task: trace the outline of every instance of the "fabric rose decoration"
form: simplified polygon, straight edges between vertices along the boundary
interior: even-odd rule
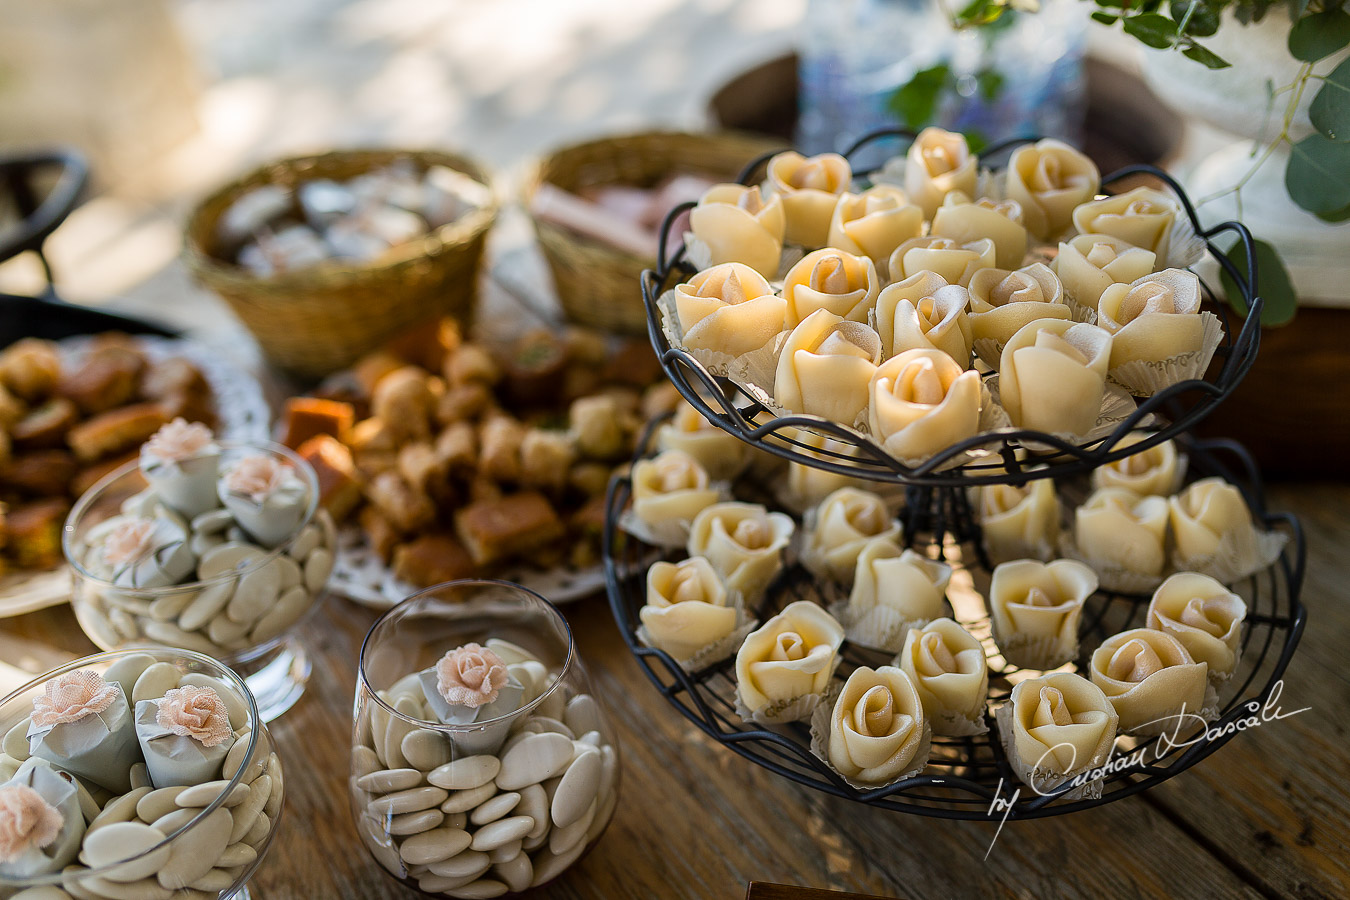
[[[855,255],[868,257],[884,276],[890,255],[901,243],[922,234],[924,215],[919,207],[911,203],[903,191],[889,184],[878,184],[859,194],[844,193],[839,196],[831,218],[827,245]]]
[[[1098,571],[1109,570],[1152,578],[1160,577],[1165,561],[1165,542],[1169,512],[1167,499],[1158,496],[1142,497],[1121,488],[1103,488],[1096,491],[1074,511],[1074,540],[1081,555]]]
[[[1006,196],[1021,205],[1027,229],[1040,240],[1049,240],[1065,231],[1072,223],[1074,211],[1079,205],[1093,200],[1100,187],[1100,173],[1096,166],[1085,154],[1058,140],[1044,139],[1033,144],[1020,147],[1011,156],[1005,177]]]
[[[1039,791],[1047,792],[1080,774],[1101,766],[1111,759],[1119,717],[1101,689],[1087,679],[1073,673],[1053,673],[1020,682],[1013,689],[1009,701],[998,710],[997,719],[1001,740],[1010,763],[1021,780]],[[1099,793],[1100,788],[1086,785],[1065,794],[1068,798]]]
[[[476,643],[468,643],[446,653],[436,664],[437,684],[438,691],[448,704],[475,708],[491,703],[497,699],[500,689],[507,683],[508,675],[506,664],[495,652]]]
[[[1021,265],[1027,251],[1028,239],[1021,205],[1015,200],[994,201],[985,197],[973,202],[963,194],[949,194],[934,216],[931,231],[932,235],[951,239],[962,245],[986,238],[993,241],[995,248],[995,266],[1011,270]]]
[[[199,454],[208,449],[213,444],[213,435],[210,429],[200,423],[189,423],[180,416],[162,427],[146,441],[141,451],[164,462],[180,462]]]
[[[698,513],[720,499],[719,491],[711,487],[708,474],[692,456],[680,450],[667,450],[650,459],[641,460],[634,464],[631,475],[633,514],[646,528],[651,537],[665,545],[680,546],[685,542],[690,524]]]
[[[209,428],[199,423],[189,423],[181,418],[177,418],[162,427],[142,445],[139,455],[139,465],[142,473],[153,489],[157,498],[170,508],[190,518],[217,506],[215,484],[221,451]]]
[[[1008,662],[1023,668],[1052,669],[1073,659],[1077,653],[1079,620],[1086,600],[1098,588],[1098,577],[1090,567],[1078,561],[1061,559],[1046,563],[1033,560],[1019,560],[1000,564],[994,569],[989,590],[989,605],[995,641]]]
[[[745,264],[766,278],[774,278],[778,274],[786,225],[786,215],[781,198],[776,196],[765,197],[758,186],[745,187],[737,184],[719,184],[708,189],[690,213],[690,228],[695,238],[708,248],[710,267],[732,262]]]
[[[1053,480],[1043,478],[1020,485],[988,485],[977,488],[976,509],[986,550],[995,564],[1030,557],[1047,559],[1054,555],[1060,531],[1059,505]]]
[[[866,543],[858,555],[853,584],[847,604],[838,612],[849,639],[856,643],[894,653],[901,649],[910,628],[921,627],[944,614],[944,598],[952,573],[951,567],[908,549],[901,549],[892,539],[876,538]]]
[[[1070,311],[1064,303],[1062,286],[1050,268],[1041,262],[1014,271],[998,268],[985,268],[975,273],[970,280],[970,320],[975,350],[986,364],[997,370],[1000,363],[999,355],[1014,334],[1030,322],[1045,318],[1070,319]]]
[[[103,546],[103,558],[109,565],[119,568],[136,562],[148,555],[153,547],[157,521],[152,518],[143,517],[124,520],[110,532]]]
[[[876,670],[861,665],[851,673],[830,714],[827,757],[829,764],[845,778],[863,785],[884,785],[921,770],[926,763],[930,744],[928,724],[915,686],[905,671],[893,666],[882,666]]]
[[[18,765],[11,778],[0,787],[0,877],[19,880],[57,873],[76,860],[86,830],[80,795],[88,795],[78,781],[64,771],[41,764],[37,759],[28,759]],[[37,888],[13,896],[41,891]]]
[[[813,312],[823,309],[850,321],[865,323],[874,306],[879,289],[879,280],[873,263],[867,256],[858,256],[832,248],[825,248],[807,254],[787,273],[782,292],[785,305],[785,327],[792,329]]]
[[[759,349],[773,339],[784,327],[785,301],[773,293],[768,281],[754,269],[738,262],[729,262],[706,269],[675,289],[675,308],[683,334],[682,341],[689,349],[708,350],[738,356]]]
[[[249,497],[256,503],[262,502],[282,485],[290,468],[273,457],[264,455],[255,455],[241,459],[227,474],[223,485],[232,493]]]
[[[88,670],[75,670],[49,679],[44,686],[44,694],[33,699],[32,724],[42,728],[48,728],[58,724],[75,722],[88,716],[101,714],[110,708],[118,698],[120,689],[117,685],[106,682],[98,673]]]
[[[786,242],[811,247],[821,247],[827,243],[831,218],[839,196],[847,190],[853,177],[849,162],[839,154],[827,153],[807,158],[794,151],[787,151],[772,157],[767,166],[768,183],[775,195],[782,198],[787,220]]]
[[[896,541],[900,534],[900,526],[887,508],[885,501],[875,493],[851,487],[844,487],[834,492],[807,514],[805,524],[806,538],[802,553],[802,563],[816,576],[851,585],[859,553],[870,540],[878,538]]]
[[[769,512],[761,505],[735,502],[713,504],[701,511],[692,523],[687,548],[689,556],[704,556],[722,579],[727,590],[739,593],[747,604],[756,602],[782,567],[782,555],[795,529],[793,519],[781,513]]]
[[[749,462],[751,448],[748,444],[710,422],[694,407],[682,399],[670,420],[659,427],[656,433],[656,444],[659,450],[681,450],[694,458],[714,481],[729,481],[739,474]]]
[[[177,583],[189,575],[195,567],[196,559],[187,543],[187,533],[177,522],[164,518],[118,516],[108,520],[103,527],[112,526],[104,538],[100,553],[89,558],[103,568],[99,573],[125,588],[155,588]]]
[[[1092,682],[1101,689],[1116,710],[1119,729],[1127,733],[1153,735],[1174,730],[1192,719],[1178,723],[1179,716],[1196,716],[1208,721],[1216,712],[1212,707],[1206,710],[1207,666],[1202,662],[1195,662],[1177,638],[1156,630],[1138,628],[1119,633],[1105,640],[1092,656],[1090,671]]]
[[[793,721],[808,717],[824,693],[839,662],[838,651],[844,636],[841,626],[824,609],[809,601],[795,601],[747,636],[737,653],[735,668],[739,704],[753,720],[766,723]]]
[[[1098,323],[1113,335],[1111,362],[1112,368],[1134,361],[1160,361],[1203,349],[1204,323],[1200,315],[1201,295],[1199,278],[1192,272],[1180,269],[1167,269],[1159,273],[1146,275],[1128,285],[1114,284],[1103,290],[1098,307]]]
[[[932,272],[919,272],[901,281],[890,284],[878,294],[875,308],[876,328],[882,343],[884,360],[910,349],[934,349],[947,353],[963,370],[970,364],[973,338],[967,310],[970,300],[968,291],[959,285],[948,284],[942,277]]]
[[[1081,204],[1073,211],[1072,218],[1075,226],[1081,234],[1106,235],[1119,238],[1132,245],[1154,252],[1158,261],[1167,260],[1171,229],[1181,212],[1177,202],[1168,195],[1148,187],[1140,187],[1125,193]]]
[[[1224,680],[1231,676],[1239,659],[1241,630],[1247,611],[1246,602],[1215,579],[1196,573],[1176,573],[1161,584],[1151,599],[1147,614],[1147,627],[1166,633],[1181,642],[1193,659],[1206,664],[1211,680]]]
[[[691,557],[677,564],[659,561],[650,566],[647,575],[646,603],[638,613],[651,643],[681,662],[694,658],[701,650],[729,636],[737,627],[738,611],[711,565],[702,557]]]
[[[1156,255],[1148,250],[1134,246],[1123,240],[1105,235],[1088,234],[1075,236],[1066,243],[1060,243],[1053,267],[1063,286],[1066,296],[1080,306],[1095,313],[1102,293],[1113,284],[1129,284],[1153,272],[1156,261]]]
[[[920,132],[908,150],[904,172],[904,187],[908,196],[922,208],[926,219],[932,219],[945,198],[957,190],[970,198],[977,195],[977,158],[971,153],[964,135],[929,126]]]
[[[207,747],[213,747],[232,736],[226,705],[215,690],[209,687],[196,687],[191,685],[168,690],[159,703],[156,718],[157,724],[176,735],[190,737]]]
[[[1185,473],[1184,458],[1178,453],[1175,443],[1168,440],[1115,461],[1103,464],[1092,471],[1091,482],[1094,490],[1107,487],[1122,488],[1142,496],[1153,495],[1170,496],[1179,489]],[[1135,432],[1123,438],[1118,446],[1122,449],[1140,442],[1149,436],[1147,432]]]
[[[778,403],[791,412],[815,415],[851,426],[867,406],[869,385],[881,356],[881,339],[869,325],[845,320],[822,308],[812,313],[792,330],[782,349],[775,376],[774,396]]]
[[[1007,343],[1000,358],[999,394],[1001,402],[1015,426],[1047,432],[1084,435],[1092,429],[1101,410],[1110,355],[1111,334],[1092,325],[1074,323],[1066,319],[1037,319],[1022,327]]]
[[[872,435],[889,454],[904,460],[925,459],[958,442],[974,436],[978,432],[982,390],[978,373],[964,369],[947,354],[938,350],[913,349],[902,352],[877,368],[869,386],[869,422]]]
[[[978,640],[952,619],[938,618],[923,626],[909,631],[897,662],[914,684],[934,734],[959,736],[985,733],[987,729],[983,720],[988,690],[988,669],[984,650]]]
[[[36,790],[22,784],[7,784],[0,787],[0,863],[9,863],[19,860],[28,850],[45,848],[55,842],[62,828],[63,820],[60,811],[46,801]]]
[[[892,282],[904,280],[924,271],[935,273],[951,284],[968,285],[973,274],[980,269],[995,266],[996,250],[993,240],[983,238],[964,243],[945,237],[929,235],[904,241],[891,255],[886,269]]]

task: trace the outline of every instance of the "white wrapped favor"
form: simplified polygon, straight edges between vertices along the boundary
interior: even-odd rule
[[[518,710],[524,701],[525,689],[502,658],[492,649],[469,643],[446,653],[436,665],[420,672],[418,676],[429,712],[445,725],[470,726],[502,718]],[[504,742],[513,720],[504,720],[457,733],[450,737],[457,755],[494,754]]]
[[[141,447],[139,461],[141,471],[160,501],[185,517],[191,518],[218,506],[216,487],[221,449],[214,441],[211,431],[200,423],[189,423],[178,417],[157,432]]]
[[[194,785],[218,779],[226,756],[234,742],[225,702],[212,688],[189,686],[169,690],[162,698],[138,701],[135,710],[135,730],[152,784],[156,789],[179,785]]]
[[[141,760],[129,704],[119,684],[106,682],[95,672],[77,669],[47,681],[45,694],[34,699],[34,711],[27,733],[31,755],[116,793],[125,793],[131,789],[130,769]]]
[[[75,860],[85,831],[85,821],[80,807],[78,786],[72,781],[36,760],[30,759],[22,764],[12,778],[0,787],[0,875],[12,878],[28,878],[58,871]]]
[[[259,454],[239,459],[218,482],[218,493],[221,501],[247,533],[265,547],[275,547],[296,531],[306,514],[310,500],[308,486],[293,467],[269,455]]]

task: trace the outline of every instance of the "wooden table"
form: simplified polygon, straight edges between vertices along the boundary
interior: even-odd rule
[[[1310,553],[1304,598],[1311,621],[1286,678],[1283,707],[1311,710],[1244,734],[1186,773],[1145,794],[1090,811],[1041,821],[1009,823],[985,858],[998,824],[923,819],[880,811],[806,790],[777,778],[715,744],[673,712],[645,679],[620,638],[602,597],[565,607],[592,677],[622,736],[622,799],[613,823],[597,848],[555,884],[536,893],[540,898],[740,898],[752,879],[909,898],[982,896],[1055,897],[1340,897],[1350,891],[1350,695],[1350,556],[1350,485],[1299,485],[1272,488],[1269,506],[1298,513],[1308,533]],[[315,663],[306,697],[272,727],[289,776],[282,830],[252,886],[262,900],[416,897],[385,875],[357,841],[346,788],[353,689],[358,646],[376,613],[332,597],[302,629]],[[36,672],[65,658],[94,651],[64,606],[0,622],[4,661]]]

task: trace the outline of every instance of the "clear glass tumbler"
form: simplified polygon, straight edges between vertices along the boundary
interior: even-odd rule
[[[620,769],[619,748],[612,725],[596,700],[565,619],[552,604],[522,586],[500,581],[459,581],[432,587],[406,599],[377,620],[362,645],[355,698],[351,786],[352,807],[361,839],[381,866],[397,879],[426,893],[455,897],[493,897],[534,888],[557,877],[598,841],[616,809]],[[502,694],[520,687],[505,713],[450,726],[432,712],[437,663],[450,651],[474,642],[498,655],[511,674]]]

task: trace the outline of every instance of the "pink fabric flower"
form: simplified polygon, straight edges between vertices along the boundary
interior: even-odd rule
[[[135,562],[148,555],[152,548],[157,521],[151,518],[134,518],[119,524],[110,534],[104,544],[103,552],[104,558],[110,565],[118,566]]]
[[[45,686],[45,695],[36,697],[33,702],[34,710],[31,721],[40,728],[47,728],[59,724],[77,721],[87,716],[102,713],[114,702],[118,694],[118,685],[108,683],[98,674],[89,670],[78,670],[62,674],[48,681]]]
[[[200,423],[189,423],[180,416],[164,426],[147,440],[145,450],[150,454],[164,461],[182,461],[198,454],[212,442],[213,436],[209,428]]]
[[[64,821],[59,811],[45,800],[40,793],[27,785],[16,784],[0,787],[0,862],[12,862],[31,849],[45,847],[56,841]]]
[[[475,643],[469,643],[447,653],[436,665],[438,691],[448,704],[475,708],[493,702],[508,679],[508,673],[504,661],[494,652]]]
[[[249,496],[254,502],[261,502],[283,483],[286,473],[286,466],[271,456],[255,455],[240,460],[228,474],[226,478],[226,489],[232,493]]]
[[[177,735],[191,737],[206,747],[213,747],[229,738],[233,733],[229,723],[227,707],[215,690],[209,687],[185,686],[168,691],[160,701],[156,717],[157,724]]]

